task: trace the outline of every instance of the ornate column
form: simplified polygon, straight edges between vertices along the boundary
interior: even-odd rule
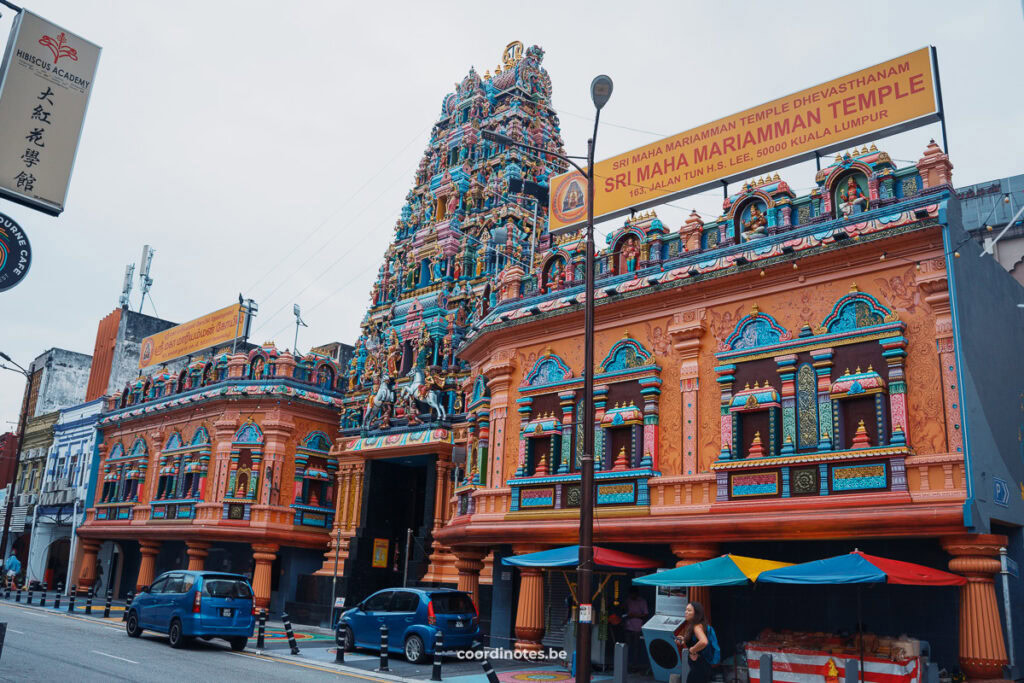
[[[780,396],[782,404],[782,447],[780,451],[780,455],[791,455],[794,451],[797,438],[796,427],[796,405],[795,372],[797,357],[794,353],[775,357],[777,368],[781,382],[781,391]]]
[[[721,418],[720,433],[720,446],[719,460],[729,460],[733,458],[733,416],[729,409],[732,399],[733,384],[735,380],[734,373],[736,369],[736,364],[725,364],[714,368],[717,375],[716,381],[719,385],[720,393],[720,414]],[[742,453],[742,445],[737,445],[735,454],[738,459]],[[685,474],[693,474],[694,472],[689,471],[684,467]],[[696,389],[693,396],[696,397]]]
[[[514,646],[516,650],[538,651],[542,649],[541,641],[545,632],[544,619],[543,576],[541,568],[527,567],[520,567],[520,588],[516,616],[515,634],[517,639]],[[516,548],[515,553],[533,552],[541,548],[524,549]]]
[[[642,432],[643,451],[636,454],[639,467],[658,470],[659,464],[659,420],[661,381],[660,377],[646,377],[639,380],[641,388],[641,394],[644,400],[643,413],[644,414]]]
[[[917,287],[924,295],[924,301],[934,316],[936,345],[940,369],[942,394],[945,417],[945,429],[947,444],[947,451],[953,453],[963,453],[963,441],[961,420],[959,391],[950,301],[945,265],[939,258],[922,263],[917,279]]]
[[[102,541],[91,539],[82,539],[82,557],[77,585],[80,592],[85,591],[95,583],[96,579],[96,566],[98,554]]]
[[[134,590],[138,593],[143,586],[147,586],[151,585],[155,576],[155,570],[156,558],[159,552],[161,545],[161,541],[157,541],[139,540],[141,556],[140,566]]]
[[[227,484],[228,471],[231,455],[233,437],[239,426],[239,416],[237,412],[225,413],[213,423],[213,469],[210,475],[212,479],[208,484],[204,501],[207,503],[218,503],[225,497],[225,488]],[[227,498],[232,494],[228,493]]]
[[[699,542],[681,543],[671,544],[670,548],[674,555],[679,558],[676,564],[677,567],[689,565],[714,558],[720,555],[719,544],[712,542],[703,543]],[[706,618],[710,621],[710,587],[688,587],[687,602],[699,602],[703,606]]]
[[[1001,679],[1003,667],[1008,664],[1008,660],[994,585],[994,575],[1000,571],[999,548],[1007,544],[1008,539],[1001,535],[964,534],[941,538],[942,546],[953,558],[949,563],[950,570],[966,576],[968,583],[961,588],[959,624],[959,660],[961,668],[970,680]]]
[[[533,451],[532,444],[529,444],[526,436],[523,430],[524,426],[531,418],[532,406],[533,397],[523,397],[516,400],[517,408],[520,418],[520,432],[518,442],[518,453],[517,468],[515,474],[516,477],[524,477],[533,475],[539,467],[539,462],[535,456],[531,467],[529,459]]]
[[[276,558],[279,548],[278,544],[252,544],[255,566],[252,584],[255,598],[256,609],[269,608],[271,593],[271,576],[272,564]]]
[[[458,572],[458,590],[469,593],[472,597],[474,603],[479,611],[479,588],[480,572],[484,566],[482,561],[488,552],[486,548],[481,548],[460,546],[453,548],[453,552],[457,559],[455,565]]]
[[[818,450],[822,452],[841,449],[849,446],[841,444],[841,437],[834,428],[833,412],[830,392],[831,388],[831,374],[834,352],[832,348],[822,348],[810,352],[817,379],[819,436]]]
[[[558,394],[560,403],[561,415],[561,452],[559,466],[556,474],[568,474],[572,465],[572,443],[573,409],[575,397],[575,391],[567,391]]]
[[[197,541],[187,541],[187,555],[189,559],[187,569],[190,571],[202,571],[205,567],[205,561],[211,544],[209,542]]]
[[[260,489],[256,489],[255,501],[264,505],[290,505],[286,492],[284,501],[280,500],[280,494],[282,487],[281,476],[287,456],[287,450],[288,444],[294,433],[295,427],[294,423],[278,409],[274,409],[263,422],[262,427],[264,434],[264,449],[262,471],[264,483]]]
[[[489,439],[490,446],[488,450],[489,460],[487,470],[490,482],[499,486],[504,485],[505,475],[501,459],[504,453],[504,441],[507,425],[509,390],[516,362],[514,349],[503,349],[494,353],[482,367],[481,371],[488,379],[488,387],[490,391]]]
[[[606,451],[611,448],[610,443],[606,444],[604,431],[601,427],[601,423],[605,414],[609,389],[609,385],[599,385],[594,387],[593,393],[594,397],[594,422],[586,427],[594,430],[594,471],[599,472],[603,470],[607,461],[609,469],[612,465],[611,459]],[[581,413],[580,420],[584,419],[585,408]]]
[[[340,576],[344,574],[346,561],[349,555],[350,540],[359,522],[361,498],[358,494],[364,471],[363,460],[344,454],[336,445],[330,452],[332,456],[337,457],[339,462],[335,477],[337,482],[337,495],[335,499],[335,516],[328,546],[324,554],[324,564],[315,574],[332,576],[336,573]],[[335,558],[337,554],[337,567],[335,567]]]
[[[698,404],[700,339],[706,328],[706,309],[698,309],[675,314],[668,328],[668,332],[680,361],[680,386],[682,411],[681,458],[681,474],[688,475],[695,474],[699,471],[698,454]],[[694,213],[687,221],[691,234],[696,235],[696,249],[700,248],[700,229],[703,225]],[[723,450],[727,442],[723,441]]]

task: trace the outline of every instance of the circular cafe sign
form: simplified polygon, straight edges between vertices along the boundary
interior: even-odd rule
[[[10,289],[21,282],[28,272],[31,261],[31,249],[27,236],[21,227],[13,220],[4,214],[0,214],[0,292]]]

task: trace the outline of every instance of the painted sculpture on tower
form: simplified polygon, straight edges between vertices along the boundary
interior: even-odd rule
[[[502,274],[515,265],[522,269],[526,287],[535,287],[544,254],[537,246],[546,232],[546,208],[527,195],[510,195],[509,180],[526,180],[544,187],[549,177],[563,172],[562,162],[484,140],[482,133],[489,130],[558,153],[564,153],[558,118],[551,106],[551,82],[542,65],[544,50],[514,42],[506,48],[501,68],[482,76],[472,69],[445,98],[395,228],[395,234],[371,290],[371,303],[361,325],[362,332],[343,384],[349,389],[342,417],[342,429],[380,430],[428,422],[441,423],[461,414],[467,404],[462,388],[469,370],[455,355],[459,345],[474,324],[497,304],[502,287]]]

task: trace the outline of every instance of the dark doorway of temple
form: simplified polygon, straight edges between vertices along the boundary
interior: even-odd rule
[[[406,563],[406,538],[408,529],[413,529],[408,560],[408,584],[414,586],[426,571],[434,511],[434,490],[436,482],[436,455],[425,455],[368,461],[366,467],[362,522],[351,547],[350,562],[345,566],[348,579],[347,594],[349,599],[357,601],[382,588],[401,586]]]
[[[44,580],[49,587],[56,587],[58,583],[66,584],[67,578],[68,563],[70,550],[70,538],[62,538],[53,542],[49,547],[44,576]]]

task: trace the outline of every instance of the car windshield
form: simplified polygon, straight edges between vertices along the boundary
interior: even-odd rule
[[[246,599],[252,597],[252,592],[247,583],[241,580],[226,578],[208,578],[204,580],[203,589],[204,594],[212,597],[221,598],[241,598]]]
[[[444,614],[472,614],[475,610],[472,602],[467,593],[435,593],[430,596],[435,613]]]

